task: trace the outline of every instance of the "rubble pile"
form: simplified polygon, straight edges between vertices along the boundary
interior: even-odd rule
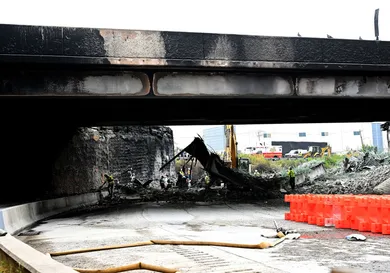
[[[189,187],[180,188],[173,184],[169,189],[161,189],[152,187],[146,183],[142,186],[138,185],[117,185],[116,188],[120,195],[125,196],[133,195],[138,197],[141,201],[148,202],[153,202],[164,201],[172,203],[185,202],[205,202],[234,201],[267,200],[266,199],[283,198],[279,184],[283,179],[282,177],[273,175],[266,175],[263,177],[254,177],[247,174],[243,174],[242,178],[252,181],[248,183],[256,183],[261,186],[258,188],[253,188],[243,187],[245,188],[230,187],[226,185],[222,186],[217,186],[214,184],[210,188],[206,188],[202,183],[194,183],[194,186],[187,188]],[[271,183],[279,186],[263,190],[263,186],[268,183]]]
[[[296,188],[297,193],[330,194],[371,194],[390,193],[390,183],[380,186],[383,183],[390,177],[390,164],[388,154],[362,153],[357,156],[353,157],[346,161],[345,160],[333,169],[329,169],[326,173],[320,175],[314,178],[306,177],[304,181],[298,184]]]
[[[171,140],[166,136],[169,132],[165,129],[148,128],[152,139],[145,141],[145,137],[136,138],[146,135],[142,132],[133,128],[131,135],[123,129],[113,130],[110,139],[111,146],[107,155],[109,164],[114,175],[119,178],[116,188],[117,193],[122,196],[137,195],[138,200],[156,202],[163,201],[175,203],[180,202],[205,202],[261,200],[279,198],[283,198],[283,194],[291,190],[285,168],[281,172],[279,167],[265,172],[250,174],[243,170],[230,168],[218,155],[208,150],[202,139],[198,137],[174,157],[172,149],[164,149],[167,143],[171,146]],[[390,157],[388,153],[379,154],[373,151],[364,153],[358,152],[346,155],[341,163],[339,158],[320,158],[308,161],[294,168],[296,173],[296,187],[294,193],[333,194],[390,194]],[[196,176],[185,176],[184,171],[192,158],[199,162],[202,171]],[[191,156],[180,168],[179,173],[171,173],[175,166],[174,162],[183,151]],[[160,146],[152,151],[153,158],[146,158],[151,141],[157,142]],[[131,150],[132,144],[144,143],[145,145],[137,146],[137,152]],[[207,172],[209,184],[206,184],[203,172]],[[134,171],[143,171],[143,175],[136,175]],[[129,171],[128,166],[134,166],[135,170],[132,167]],[[110,154],[115,155],[109,158]],[[131,140],[131,145],[127,144]],[[139,162],[143,162],[142,166]]]

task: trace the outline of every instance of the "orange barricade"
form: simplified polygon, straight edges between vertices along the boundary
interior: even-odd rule
[[[323,201],[324,199],[324,209],[323,213],[324,221],[324,226],[332,226],[334,225],[333,218],[333,204],[334,196],[332,195],[325,195]]]
[[[333,197],[333,209],[332,207],[333,213],[333,222],[335,227],[338,228],[344,228],[344,219],[342,219],[342,213],[344,204],[343,200],[343,196],[337,196],[337,195]]]
[[[297,221],[300,222],[307,222],[307,196],[305,195],[298,195],[297,197],[298,207],[299,209],[298,214],[296,217]]]
[[[323,195],[318,195],[316,199],[315,213],[316,217],[316,222],[315,224],[319,226],[324,226],[324,204],[325,196]]]
[[[290,203],[290,212],[285,213],[285,220],[292,220],[291,217],[291,205],[292,195],[285,195],[284,197],[284,201],[288,203]]]
[[[316,224],[316,204],[317,196],[315,195],[308,195],[307,200],[308,214],[307,219],[308,224]]]
[[[372,196],[368,201],[368,211],[370,226],[370,230],[371,232],[380,233],[382,232],[382,210],[381,205],[382,197]]]
[[[382,234],[390,234],[390,198],[387,196],[381,200],[381,207],[382,225]]]
[[[385,234],[390,234],[390,195],[334,195],[312,194],[299,194],[295,195],[285,195],[285,202],[290,202],[290,212],[285,213],[285,219],[300,222],[305,222],[320,226],[333,226],[336,228],[349,228],[363,232],[367,231]]]

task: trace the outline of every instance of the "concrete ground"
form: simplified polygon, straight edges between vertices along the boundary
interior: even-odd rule
[[[264,202],[255,204],[186,205],[158,204],[154,203],[130,205],[91,213],[48,220],[33,228],[34,231],[41,231],[39,235],[17,237],[43,253],[83,248],[129,243],[153,239],[176,240],[197,240],[245,243],[256,243],[275,240],[262,238],[261,233],[273,233],[273,220],[277,221],[280,226],[297,229],[303,236],[297,240],[288,240],[270,249],[248,249],[202,246],[184,246],[156,245],[61,256],[53,258],[71,267],[99,269],[129,264],[141,261],[146,263],[179,269],[182,272],[209,272],[238,273],[307,272],[313,273],[330,272],[329,268],[343,266],[360,269],[366,272],[388,272],[390,267],[390,236],[363,233],[368,239],[364,242],[352,242],[345,239],[346,235],[358,232],[349,230],[338,230],[282,220],[289,207],[279,202]]]

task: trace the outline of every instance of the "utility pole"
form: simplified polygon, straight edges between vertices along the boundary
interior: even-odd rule
[[[376,40],[379,40],[379,8],[375,10],[374,21],[374,28]]]
[[[261,139],[263,132],[264,131],[258,131],[257,134],[259,145],[261,143]]]
[[[359,130],[359,135],[360,135],[362,150],[364,148],[364,144],[362,134],[362,130]]]

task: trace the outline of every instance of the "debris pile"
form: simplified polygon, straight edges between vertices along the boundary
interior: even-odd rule
[[[154,202],[165,201],[174,203],[187,201],[194,202],[206,202],[256,200],[282,198],[284,193],[291,192],[286,170],[275,169],[253,175],[239,169],[232,169],[215,153],[209,151],[200,137],[196,137],[186,148],[170,159],[160,160],[162,167],[149,179],[138,178],[131,169],[128,173],[129,179],[124,183],[118,183],[116,189],[122,196],[136,194],[141,201],[150,201]],[[390,194],[390,157],[388,153],[364,152],[357,152],[352,155],[348,154],[342,162],[331,158],[314,159],[306,162],[294,168],[296,173],[296,187],[294,193],[333,194]],[[172,169],[174,160],[185,151],[190,157],[175,175],[168,175],[169,171],[163,169]],[[201,166],[200,171],[196,178],[184,175],[187,169],[183,166],[196,158],[195,165],[199,162]],[[208,182],[206,182],[203,170],[207,172]],[[330,168],[333,164],[337,165]],[[192,170],[191,163],[190,174]],[[328,165],[331,160],[332,164]]]
[[[384,163],[389,163],[388,160],[388,155],[386,154],[380,154],[365,152],[367,153],[360,153],[358,157],[354,156],[350,158],[345,158],[343,162],[343,168],[345,172],[356,172],[361,171],[365,169],[372,169],[377,166],[379,166]]]
[[[168,166],[177,157],[184,151],[200,162],[203,167],[211,176],[213,181],[222,180],[225,185],[226,183],[227,191],[227,195],[233,194],[234,197],[238,192],[240,196],[245,192],[246,197],[252,196],[259,199],[275,197],[275,193],[279,192],[281,183],[283,179],[280,174],[275,174],[272,176],[253,176],[238,169],[234,169],[227,167],[218,154],[209,151],[200,137],[196,137],[186,148],[161,167],[161,170]]]
[[[342,162],[335,168],[329,170],[325,173],[314,178],[306,177],[304,181],[298,184],[296,189],[297,193],[330,194],[361,194],[390,193],[390,181],[386,184],[382,185],[390,176],[390,164],[388,154],[363,153]]]

